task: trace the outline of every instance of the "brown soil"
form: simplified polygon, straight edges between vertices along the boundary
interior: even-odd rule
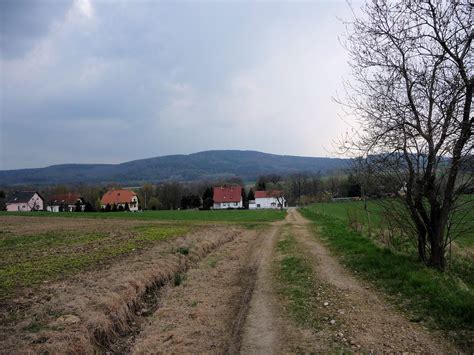
[[[162,295],[160,306],[132,345],[131,352],[139,354],[160,353],[217,353],[234,352],[239,349],[240,326],[241,320],[245,318],[245,310],[249,299],[244,296],[255,278],[255,267],[251,250],[260,249],[266,238],[256,238],[256,233],[248,231],[224,246],[201,261],[196,267],[187,273],[185,281],[179,287],[167,286]]]
[[[105,348],[120,335],[128,332],[133,324],[141,321],[140,311],[147,302],[147,295],[173,279],[176,274],[183,273],[195,263],[218,247],[233,240],[243,232],[234,228],[218,226],[209,226],[208,228],[183,237],[160,243],[154,247],[123,258],[110,265],[105,265],[103,269],[80,273],[64,281],[45,285],[33,293],[11,300],[0,309],[0,353],[48,352],[53,353],[75,352],[86,353],[94,353],[100,346]],[[178,247],[188,247],[189,255],[183,255],[177,252]]]

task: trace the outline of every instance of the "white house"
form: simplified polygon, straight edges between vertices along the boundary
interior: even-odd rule
[[[50,212],[71,212],[76,211],[78,205],[82,211],[84,211],[85,205],[85,200],[81,196],[81,195],[77,193],[72,193],[71,192],[64,194],[59,194],[51,196],[49,200],[48,204],[45,209]]]
[[[216,209],[241,208],[243,207],[242,191],[242,187],[238,186],[234,186],[230,187],[214,187],[213,192],[213,202],[214,200],[213,208]]]
[[[44,200],[38,192],[34,191],[17,191],[10,195],[7,199],[5,204],[7,211],[14,212],[19,212],[39,211],[43,210],[44,206]]]
[[[287,207],[287,201],[283,195],[282,191],[276,190],[271,191],[255,191],[255,200],[249,201],[249,209],[278,209],[282,207],[285,208]]]

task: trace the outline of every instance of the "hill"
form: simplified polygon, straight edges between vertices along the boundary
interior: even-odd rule
[[[247,181],[254,181],[258,175],[272,173],[276,173],[284,175],[300,172],[314,173],[319,172],[323,174],[336,169],[346,168],[349,160],[343,159],[293,156],[269,154],[255,151],[222,150],[207,151],[186,155],[172,155],[131,161],[119,164],[68,164],[56,165],[43,168],[8,170],[0,171],[0,185],[4,186],[23,185],[70,184],[78,183],[99,184],[114,182],[125,184],[139,184],[144,182],[187,181],[210,180],[228,177],[240,177]]]

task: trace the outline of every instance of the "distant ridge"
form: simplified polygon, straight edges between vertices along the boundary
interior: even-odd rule
[[[55,165],[43,168],[8,170],[0,171],[0,186],[63,184],[75,184],[79,183],[92,184],[103,184],[113,182],[124,184],[139,184],[145,182],[186,181],[211,180],[228,177],[240,177],[246,181],[254,181],[260,174],[276,173],[284,175],[302,172],[327,174],[331,170],[347,168],[349,159],[292,156],[271,154],[254,151],[228,150],[213,150],[200,152],[187,155],[171,155],[131,161],[119,164],[69,164]]]

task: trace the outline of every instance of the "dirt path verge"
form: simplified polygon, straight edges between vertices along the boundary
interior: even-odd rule
[[[292,229],[297,240],[314,261],[315,274],[325,287],[326,292],[318,297],[332,315],[327,321],[332,337],[349,346],[355,351],[368,352],[427,353],[438,354],[454,353],[458,351],[445,341],[432,335],[421,325],[409,321],[384,299],[383,295],[361,280],[357,279],[338,262],[321,242],[308,230],[309,222],[305,219],[295,210],[291,210],[287,219],[292,225]]]
[[[129,332],[133,324],[143,320],[141,309],[147,304],[147,296],[182,273],[221,245],[228,243],[244,232],[232,227],[210,226],[205,229],[182,237],[160,243],[156,246],[136,253],[98,270],[80,273],[65,281],[46,284],[34,293],[12,300],[0,310],[0,353],[77,353],[93,353],[101,348],[105,351],[110,344],[123,334]]]

